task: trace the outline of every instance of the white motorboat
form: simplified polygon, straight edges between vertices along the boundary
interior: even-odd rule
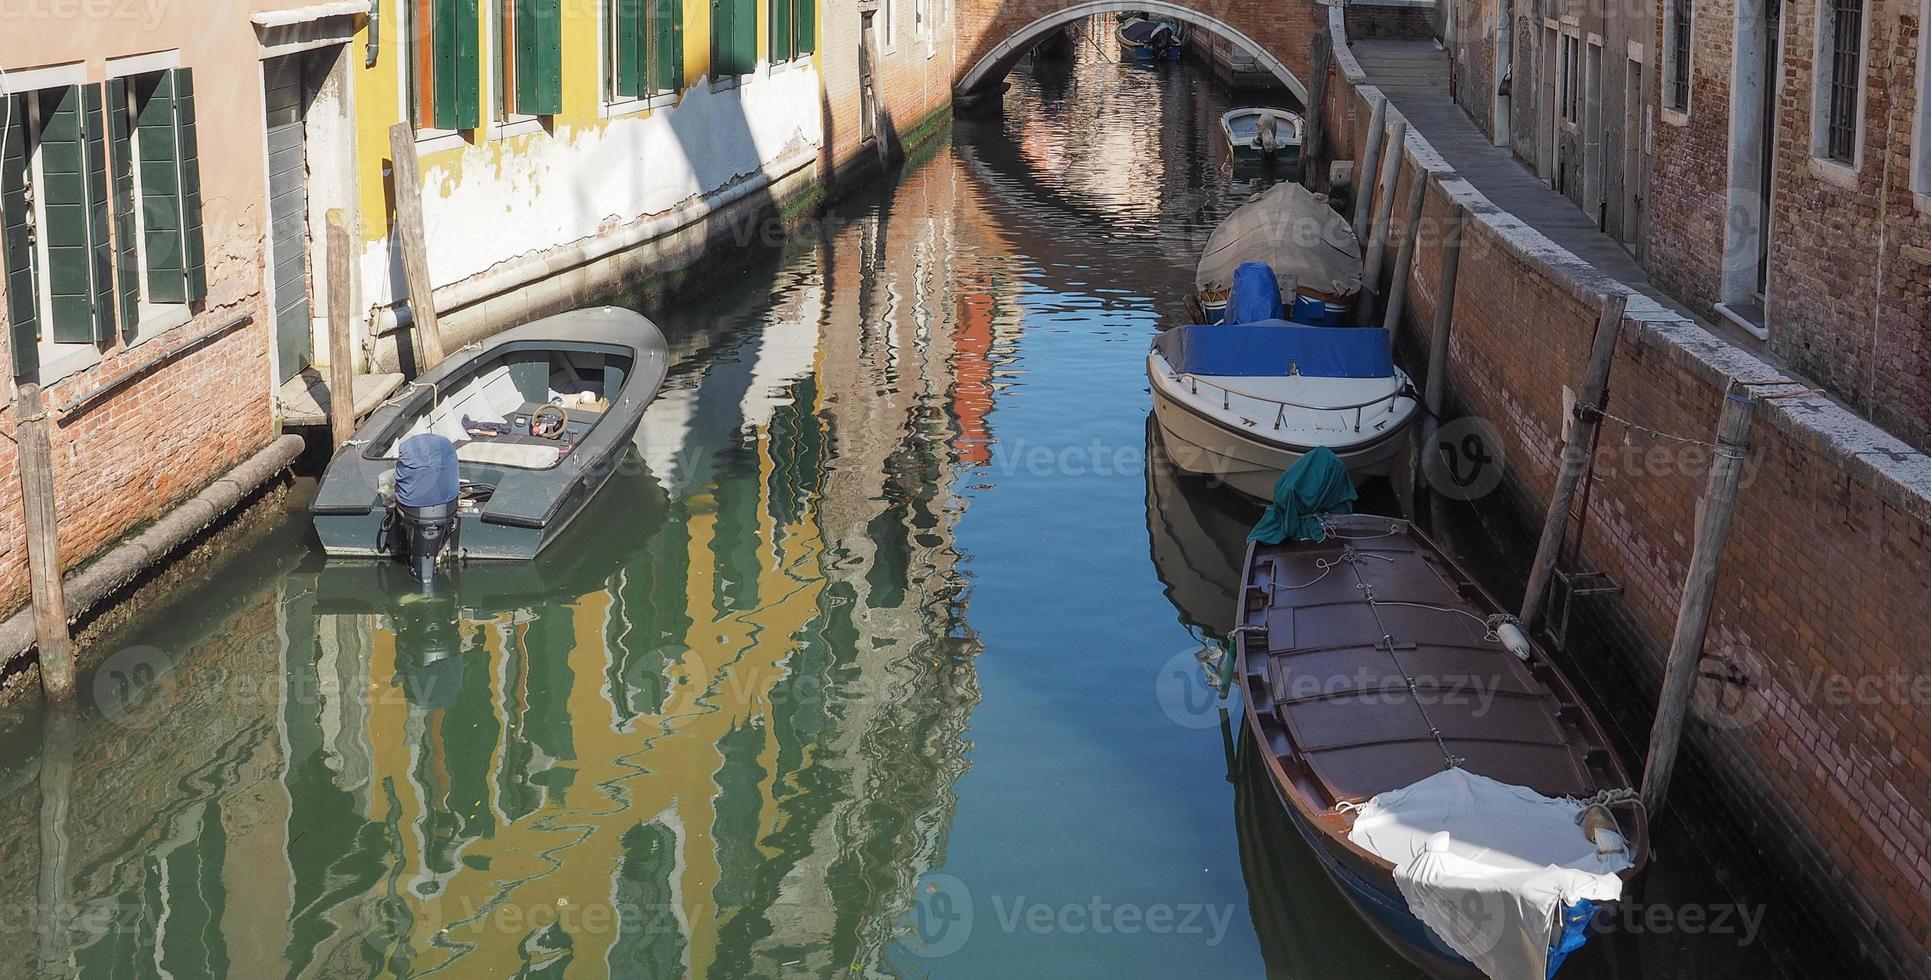
[[[1268,501],[1281,474],[1311,448],[1323,445],[1338,455],[1355,479],[1389,475],[1396,458],[1408,448],[1403,433],[1418,415],[1419,404],[1409,377],[1391,362],[1387,332],[1381,328],[1313,327],[1273,320],[1235,325],[1188,325],[1162,332],[1146,359],[1154,406],[1170,458],[1180,469],[1214,478],[1254,498]]]
[[[1300,115],[1289,110],[1271,107],[1240,107],[1228,111],[1221,116],[1221,127],[1231,149],[1237,156],[1273,157],[1290,163],[1299,155],[1304,139],[1304,121]]]

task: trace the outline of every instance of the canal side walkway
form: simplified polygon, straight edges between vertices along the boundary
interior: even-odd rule
[[[1489,199],[1557,245],[1611,277],[1766,360],[1770,360],[1747,335],[1729,324],[1712,324],[1657,288],[1626,248],[1596,226],[1584,212],[1529,170],[1508,148],[1494,145],[1450,96],[1448,55],[1434,40],[1366,39],[1350,43],[1351,51],[1372,84],[1386,94],[1390,102],[1456,172]]]

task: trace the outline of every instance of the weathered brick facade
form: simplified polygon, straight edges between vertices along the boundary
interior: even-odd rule
[[[1724,558],[1672,809],[1734,814],[1724,839],[1703,844],[1762,863],[1794,890],[1778,907],[1848,940],[1866,961],[1897,975],[1922,975],[1931,943],[1931,730],[1924,722],[1922,618],[1931,605],[1931,461],[1821,394],[1778,380],[1780,371],[1640,295],[1632,293],[1610,380],[1610,414],[1594,465],[1589,527],[1578,565],[1609,574],[1625,591],[1580,605],[1574,630],[1597,655],[1571,664],[1629,755],[1640,761],[1677,610],[1711,449],[1648,434],[1645,428],[1703,441],[1711,440],[1726,386],[1745,382],[1761,398],[1735,521]],[[1518,223],[1440,164],[1422,136],[1411,133],[1396,201],[1424,169],[1433,172],[1402,342],[1410,364],[1425,364],[1435,306],[1442,258],[1436,229],[1454,204],[1467,213],[1447,361],[1451,416],[1473,415],[1495,427],[1506,468],[1499,499],[1519,527],[1538,528],[1553,485],[1566,393],[1580,386],[1602,292],[1626,289]],[[1360,153],[1373,90],[1349,57],[1330,80],[1336,157]]]

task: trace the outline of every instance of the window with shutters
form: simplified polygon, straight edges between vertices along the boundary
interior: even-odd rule
[[[402,0],[404,48],[404,94],[412,124],[425,135],[480,128],[481,124],[480,0]]]
[[[605,101],[608,110],[621,111],[669,101],[684,87],[683,0],[604,0]]]
[[[1864,53],[1867,42],[1865,0],[1820,0],[1819,8],[1813,101],[1813,154],[1820,159],[1854,169],[1860,163],[1863,123]]]
[[[493,116],[498,123],[532,120],[561,112],[561,32],[562,0],[491,0],[496,39],[492,52],[495,95]]]
[[[815,50],[816,22],[815,0],[769,0],[770,60],[774,65],[810,56]]]
[[[757,0],[711,0],[712,19],[711,48],[713,82],[735,81],[736,77],[754,72],[757,64]]]
[[[191,305],[206,296],[196,127],[192,72],[178,68],[113,78],[106,84],[110,177],[114,222],[117,312],[124,339],[132,343],[187,321]]]
[[[1931,0],[1921,0],[1919,18],[1920,29],[1918,55],[1914,68],[1915,74],[1916,103],[1912,142],[1913,147],[1911,184],[1913,192],[1919,196],[1931,195],[1931,102],[1931,30],[1926,30],[1922,25],[1931,24]],[[1920,210],[1925,206],[1921,200]]]
[[[0,97],[0,103],[0,235],[0,259],[4,259],[13,373],[16,379],[49,382],[97,361],[102,350],[113,342],[115,323],[113,242],[110,236],[106,150],[101,85],[66,85]]]

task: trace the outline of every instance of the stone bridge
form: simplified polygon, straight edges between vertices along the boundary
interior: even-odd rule
[[[1306,101],[1311,37],[1317,30],[1326,30],[1328,7],[1313,0],[1062,0],[959,0],[956,16],[961,72],[954,85],[955,97],[966,102],[995,91],[1009,70],[1048,32],[1098,14],[1140,10],[1212,31],[1246,48],[1300,100]]]

